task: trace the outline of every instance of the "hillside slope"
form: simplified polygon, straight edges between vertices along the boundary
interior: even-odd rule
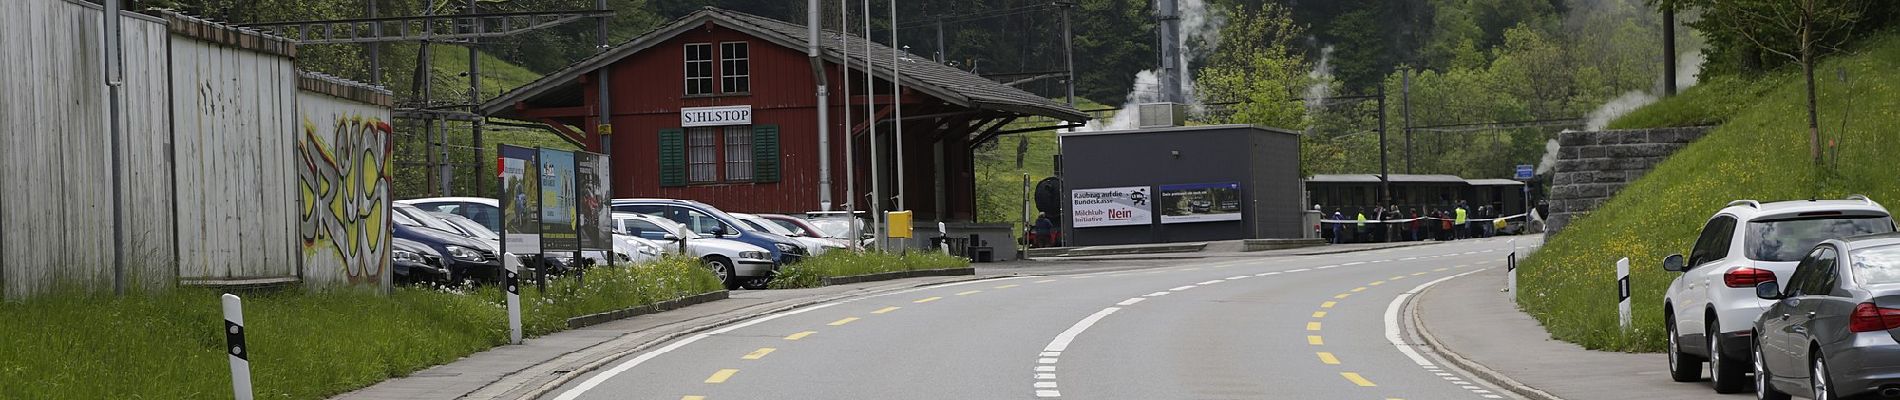
[[[1691,96],[1724,96],[1744,102],[1740,107],[1699,107],[1727,114],[1716,119],[1725,122],[1712,133],[1675,155],[1590,215],[1574,222],[1522,265],[1520,307],[1543,323],[1554,338],[1581,344],[1587,348],[1627,351],[1660,351],[1664,346],[1661,295],[1675,274],[1661,270],[1660,261],[1669,254],[1686,253],[1703,221],[1733,199],[1777,200],[1842,197],[1851,193],[1865,194],[1892,207],[1900,207],[1900,174],[1896,174],[1892,155],[1900,153],[1893,126],[1900,126],[1900,49],[1900,34],[1873,39],[1851,54],[1831,58],[1816,68],[1824,143],[1836,143],[1827,152],[1828,163],[1818,167],[1808,160],[1805,97],[1800,79],[1762,78],[1777,84],[1755,96],[1733,96],[1730,91],[1696,90],[1654,108],[1713,102]],[[1618,331],[1614,263],[1621,257],[1630,257],[1635,329],[1626,335]],[[1692,116],[1664,118],[1658,120],[1695,120]]]

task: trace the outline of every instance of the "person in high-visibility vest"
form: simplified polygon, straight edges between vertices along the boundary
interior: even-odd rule
[[[1362,242],[1367,240],[1367,225],[1368,219],[1362,207],[1357,213],[1356,217],[1355,242]]]
[[[1454,212],[1455,216],[1453,224],[1455,239],[1463,239],[1467,238],[1469,233],[1468,216],[1468,212],[1463,201],[1460,201]]]

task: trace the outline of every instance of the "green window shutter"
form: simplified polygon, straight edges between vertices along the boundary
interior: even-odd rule
[[[660,187],[680,187],[687,186],[684,130],[676,128],[661,129],[658,136],[659,146],[658,150],[660,182]]]
[[[760,183],[772,183],[779,182],[781,178],[780,158],[781,152],[779,141],[779,127],[775,125],[756,125],[754,129],[753,145],[754,153],[753,161],[754,165],[753,181]]]

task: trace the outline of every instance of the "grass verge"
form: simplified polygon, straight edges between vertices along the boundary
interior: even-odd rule
[[[201,288],[182,288],[160,293],[138,293],[116,298],[74,293],[55,294],[18,302],[0,303],[0,320],[10,321],[0,339],[0,398],[227,398],[231,394],[218,291]],[[400,287],[387,297],[356,290],[317,292],[297,290],[243,295],[256,398],[309,399],[324,398],[449,361],[506,343],[505,309],[500,292],[493,287],[464,291]],[[552,281],[544,293],[527,286],[523,291],[524,330],[533,336],[564,330],[569,317],[642,305],[720,289],[716,278],[692,260],[674,259],[651,264],[590,270],[584,285],[571,279]]]
[[[1792,82],[1798,82],[1798,71],[1782,71],[1756,76],[1724,76],[1714,77],[1675,96],[1663,99],[1611,121],[1606,129],[1633,129],[1719,125],[1730,120],[1745,109],[1763,100],[1764,96]]]
[[[769,286],[774,289],[793,288],[805,288],[823,286],[823,278],[895,272],[969,267],[969,259],[930,252],[893,253],[872,251],[861,252],[841,251],[831,251],[784,268]]]
[[[1893,172],[1890,155],[1900,153],[1900,140],[1890,131],[1900,120],[1900,36],[1890,34],[1849,55],[1831,58],[1818,67],[1819,71],[1844,71],[1850,80],[1818,79],[1823,143],[1834,142],[1822,166],[1810,162],[1804,88],[1799,79],[1785,79],[1751,103],[1718,107],[1736,110],[1732,118],[1628,187],[1593,213],[1574,222],[1524,263],[1520,272],[1520,307],[1543,323],[1553,337],[1592,349],[1655,352],[1665,348],[1662,294],[1676,274],[1661,270],[1660,260],[1669,254],[1686,253],[1704,221],[1733,199],[1779,200],[1840,197],[1858,192],[1891,205],[1900,204],[1900,179]],[[1614,264],[1621,257],[1631,258],[1634,329],[1626,333],[1618,329]],[[1722,99],[1684,99],[1687,104],[1718,104]],[[1683,94],[1688,96],[1727,96],[1707,91]]]

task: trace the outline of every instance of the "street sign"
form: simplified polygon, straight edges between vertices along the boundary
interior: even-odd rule
[[[1515,172],[1515,180],[1531,180],[1534,176],[1534,167],[1531,165],[1525,164],[1527,165],[1517,165]]]

